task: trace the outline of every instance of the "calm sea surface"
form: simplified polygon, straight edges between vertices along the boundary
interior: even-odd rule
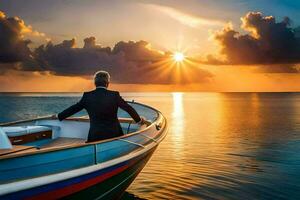
[[[240,199],[300,199],[300,93],[123,93],[125,98],[147,104],[157,108],[167,117],[170,128],[167,136],[144,169],[128,189],[124,199]],[[0,122],[3,122],[57,113],[78,100],[80,94],[18,94],[0,94]]]

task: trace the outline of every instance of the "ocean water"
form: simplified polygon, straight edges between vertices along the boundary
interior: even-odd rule
[[[169,133],[146,166],[129,188],[123,199],[219,199],[223,200],[230,199],[300,199],[300,93],[122,93],[125,98],[150,105],[160,110],[167,117],[169,124]],[[21,93],[2,94],[0,96],[0,122],[4,122],[57,113],[78,100],[80,94],[74,93],[55,94]]]

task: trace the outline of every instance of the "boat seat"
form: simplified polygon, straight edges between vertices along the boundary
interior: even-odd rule
[[[1,151],[1,150],[6,149],[11,149],[13,148],[11,143],[8,137],[4,131],[0,128],[0,153]]]
[[[12,137],[21,136],[34,133],[43,132],[45,131],[49,131],[53,130],[49,127],[45,126],[11,126],[7,127],[2,127],[2,130],[6,133],[8,137]]]

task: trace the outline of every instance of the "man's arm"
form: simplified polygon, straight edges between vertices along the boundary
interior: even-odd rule
[[[133,118],[135,122],[140,122],[141,120],[140,116],[138,114],[135,109],[131,106],[121,97],[119,93],[118,94],[118,106],[122,109],[124,110]]]
[[[61,121],[76,113],[80,111],[84,108],[83,101],[84,94],[83,96],[79,102],[71,106],[63,111],[57,115],[58,119]]]

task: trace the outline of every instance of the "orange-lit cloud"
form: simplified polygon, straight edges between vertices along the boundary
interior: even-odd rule
[[[31,51],[29,45],[32,41],[27,38],[33,37],[45,37],[45,34],[32,29],[32,26],[26,25],[24,21],[18,17],[7,17],[4,12],[0,12],[0,63],[12,63],[25,61],[31,59]]]
[[[290,27],[290,20],[287,16],[280,22],[276,21],[275,17],[269,16],[263,16],[263,14],[258,12],[250,12],[241,18],[242,24],[241,28],[250,33],[248,34],[242,34],[235,30],[230,26],[226,26],[223,30],[219,31],[214,34],[214,39],[219,43],[221,50],[220,54],[225,57],[225,61],[209,55],[207,63],[218,64],[243,65],[261,65],[284,64],[294,64],[300,62],[300,40],[296,33],[297,30]],[[287,69],[287,72],[290,72],[289,66],[285,65]]]

